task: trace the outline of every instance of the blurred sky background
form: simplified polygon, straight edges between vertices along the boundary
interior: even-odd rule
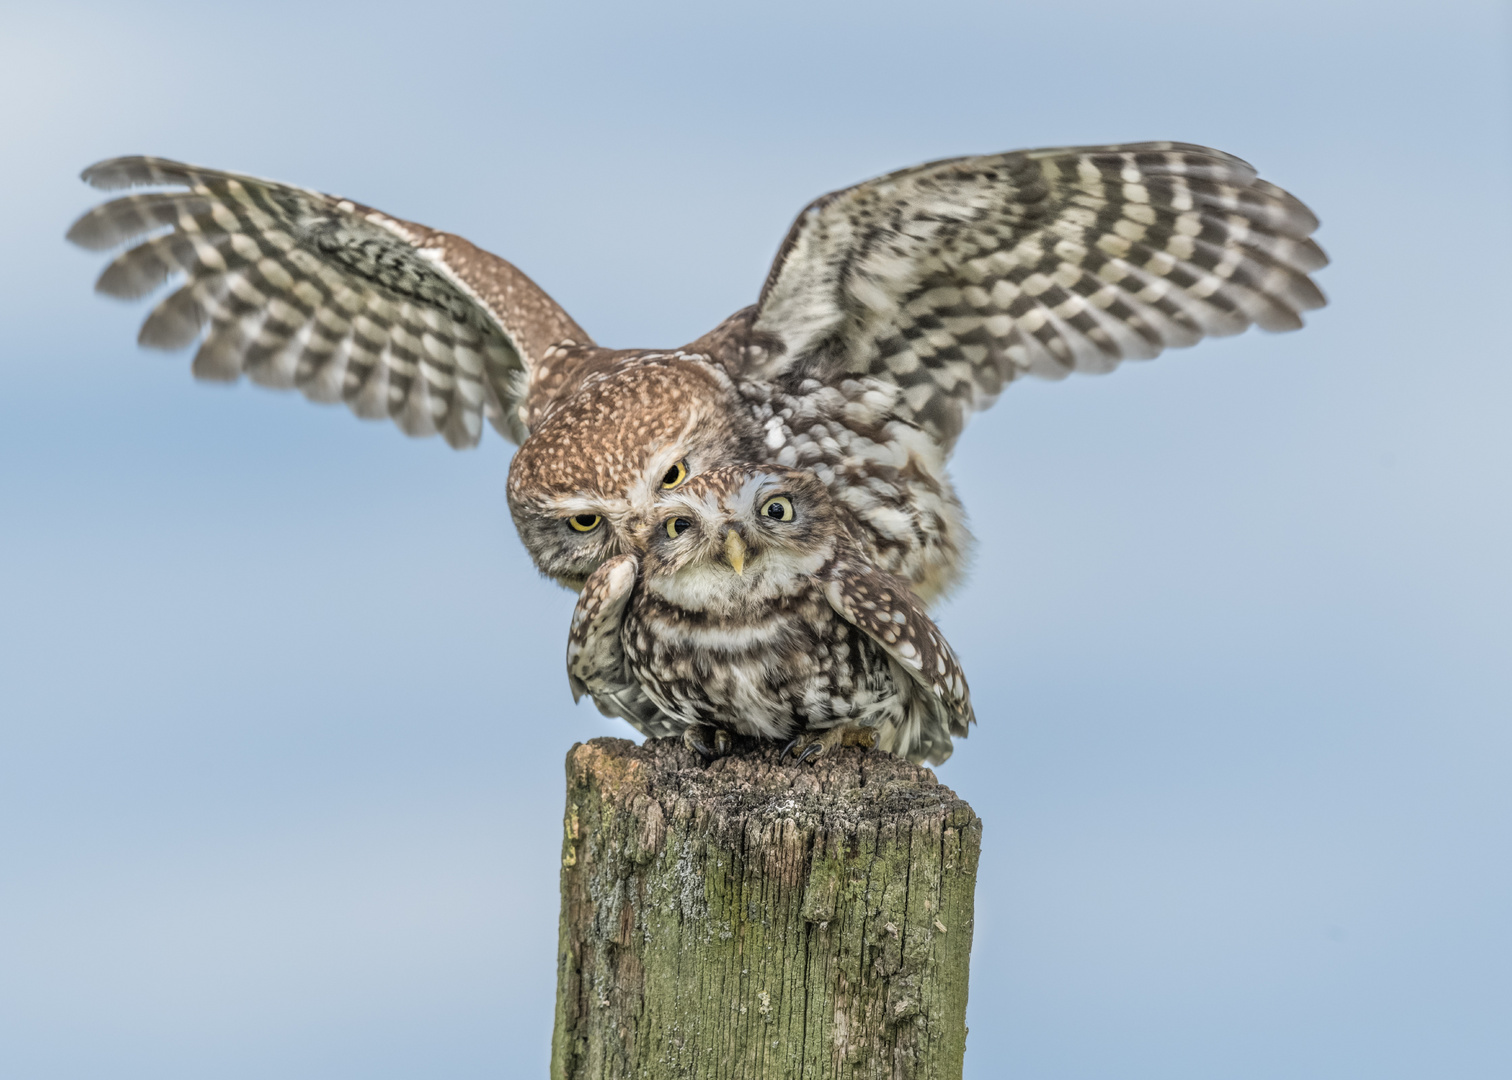
[[[467,237],[522,266],[604,345],[676,346],[752,300],[790,218],[814,195],[922,159],[1022,147],[1171,137],[1239,153],[1316,209],[1333,266],[1318,276],[1332,303],[1299,334],[1229,338],[1100,377],[1015,385],[963,438],[954,470],[980,542],[971,584],[939,613],[970,674],[981,726],[939,772],[984,818],[966,1075],[1030,1080],[1512,1077],[1512,257],[1512,20],[1493,2],[796,3],[0,4],[0,1043],[0,1076],[22,1080],[379,1080],[545,1076],[552,1013],[563,754],[574,741],[630,730],[570,701],[562,660],[572,596],[537,577],[513,532],[503,494],[510,447],[492,435],[468,454],[287,395],[193,384],[188,357],[137,351],[134,334],[150,307],[91,295],[103,258],[67,247],[62,233],[98,196],[75,179],[95,159],[142,151],[319,187]]]

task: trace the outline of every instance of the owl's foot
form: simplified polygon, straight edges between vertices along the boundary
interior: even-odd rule
[[[805,733],[795,738],[786,745],[779,756],[780,761],[791,751],[799,764],[818,758],[828,750],[841,746],[856,746],[870,749],[876,746],[879,730],[869,726],[832,727],[822,731]]]
[[[727,730],[704,724],[694,723],[685,728],[682,735],[682,740],[686,748],[698,754],[707,761],[728,755],[733,745],[731,735]]]

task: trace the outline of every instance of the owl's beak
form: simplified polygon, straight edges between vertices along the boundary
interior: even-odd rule
[[[739,533],[732,529],[726,533],[724,547],[727,560],[738,575],[743,575],[743,569],[747,548]]]

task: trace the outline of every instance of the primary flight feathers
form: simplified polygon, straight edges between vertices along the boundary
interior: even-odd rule
[[[1268,330],[1292,329],[1324,298],[1307,275],[1327,262],[1310,235],[1318,221],[1300,202],[1231,155],[1189,144],[1162,142],[1013,152],[933,162],[891,173],[816,199],[794,221],[755,304],[706,341],[734,377],[789,384],[866,376],[903,387],[903,414],[948,447],[969,417],[1021,373],[1057,378],[1075,370],[1092,372],[1256,324]],[[314,401],[344,401],[361,417],[391,417],[408,435],[442,434],[455,448],[475,445],[485,416],[513,442],[525,438],[533,375],[562,351],[592,347],[592,340],[553,300],[511,264],[456,237],[317,191],[150,157],[125,157],[99,163],[82,174],[96,188],[177,187],[119,198],[87,212],[68,237],[91,250],[140,241],[115,258],[98,281],[101,292],[130,299],[147,294],[178,273],[184,282],[147,317],[139,341],[170,350],[203,339],[193,365],[197,377],[299,389]],[[534,382],[556,398],[571,391],[558,376]],[[586,376],[596,369],[576,355],[561,358]]]
[[[188,190],[129,195],[94,208],[75,223],[67,237],[86,248],[103,249],[151,235],[115,258],[98,280],[98,290],[121,298],[140,298],[179,273],[185,281],[150,313],[138,339],[143,345],[174,350],[204,336],[192,368],[197,378],[230,381],[245,375],[266,387],[299,389],[315,402],[345,401],[360,417],[391,418],[410,436],[442,434],[454,448],[475,445],[485,416],[513,442],[526,435],[519,409],[526,390],[527,370],[554,343],[568,339],[591,346],[591,341],[551,299],[513,266],[459,238],[400,220],[348,200],[256,178],[143,156],[99,162],[82,175],[97,188],[176,185]]]

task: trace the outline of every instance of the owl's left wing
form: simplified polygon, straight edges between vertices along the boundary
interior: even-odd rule
[[[587,693],[603,715],[623,717],[647,737],[677,734],[685,726],[668,717],[649,699],[628,670],[621,640],[621,626],[639,574],[639,558],[631,553],[608,558],[585,582],[572,616],[567,651],[568,678],[576,702]]]
[[[1299,328],[1302,312],[1322,306],[1325,298],[1307,275],[1328,261],[1309,236],[1319,223],[1307,207],[1234,156],[1191,144],[1160,142],[1021,151],[933,162],[889,174],[819,198],[799,215],[778,253],[756,307],[732,317],[726,361],[747,377],[799,386],[806,378],[825,383],[863,375],[900,387],[901,412],[949,448],[973,411],[991,403],[1006,383],[1025,373],[1057,379],[1073,371],[1108,372],[1123,359],[1140,358],[1255,325],[1275,331]]]
[[[958,659],[905,580],[868,565],[842,562],[824,570],[826,598],[838,614],[880,645],[934,699],[943,714],[949,734],[964,736],[974,719],[967,682]]]
[[[300,389],[311,401],[344,402],[362,418],[389,418],[412,437],[439,433],[455,448],[477,444],[485,415],[505,437],[519,443],[527,432],[525,401],[532,377],[558,344],[592,345],[590,339],[549,296],[514,266],[456,236],[387,215],[346,199],[258,178],[148,157],[125,157],[98,163],[83,172],[84,179],[97,188],[159,187],[167,189],[117,198],[88,211],[68,232],[69,240],[95,251],[130,244],[102,273],[96,288],[116,297],[138,298],[179,274],[183,283],[152,311],[138,335],[140,344],[172,350],[203,338],[192,367],[196,378],[233,382],[243,374],[268,387]]]

